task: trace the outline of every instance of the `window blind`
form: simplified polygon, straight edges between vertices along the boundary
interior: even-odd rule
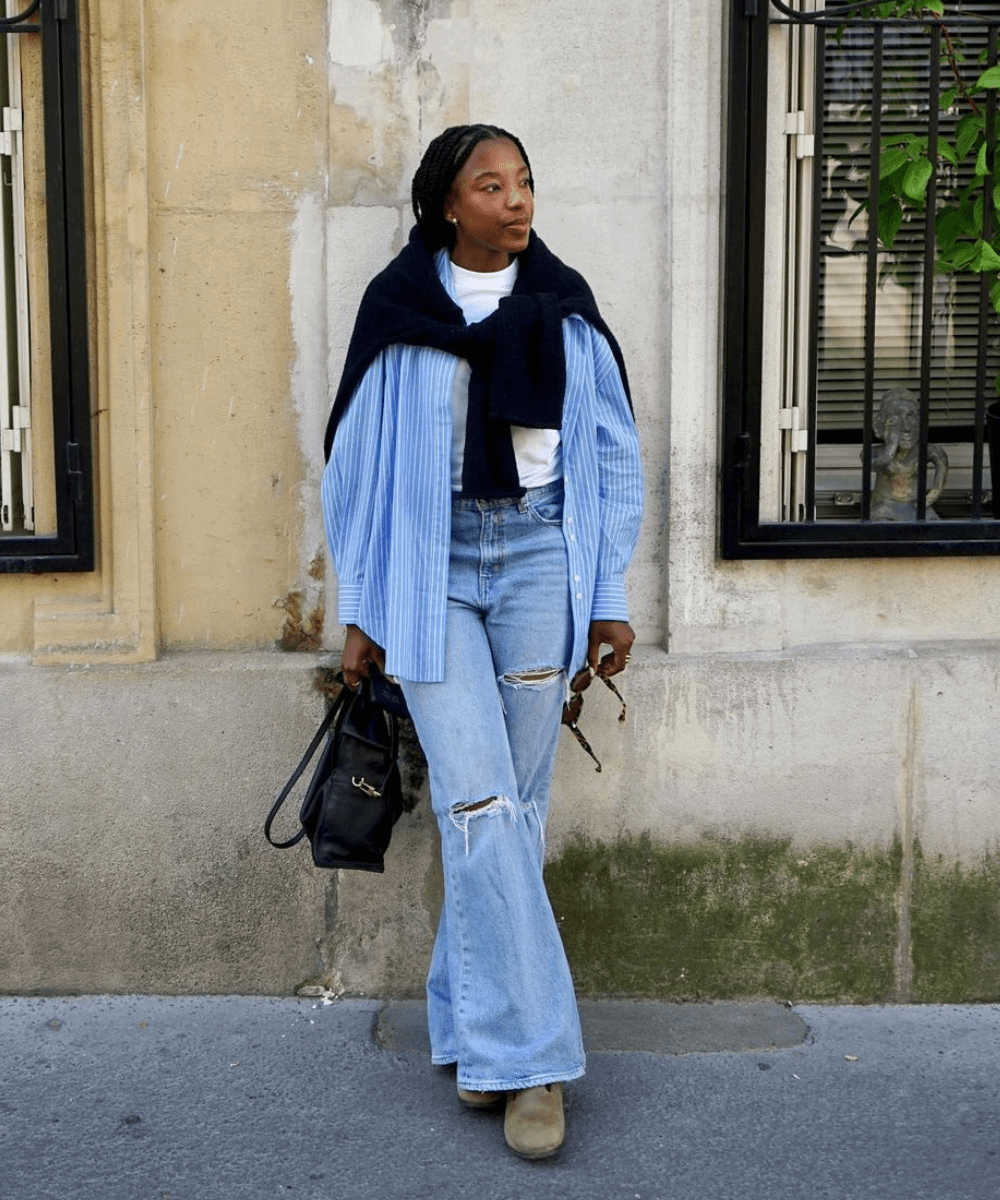
[[[919,392],[922,345],[921,314],[924,298],[924,225],[922,216],[910,217],[903,225],[891,251],[880,245],[874,265],[867,262],[867,212],[857,210],[867,198],[873,65],[871,26],[855,25],[845,29],[840,39],[828,38],[823,73],[823,151],[820,231],[816,422],[818,442],[860,442],[863,417],[865,284],[868,270],[878,270],[875,334],[875,395],[895,386]],[[936,272],[929,285],[933,288],[933,320],[931,336],[930,429],[950,438],[972,438],[979,367],[980,287],[975,277]],[[930,103],[928,35],[923,28],[886,28],[882,78],[883,143],[898,135],[926,136]],[[976,59],[987,43],[987,31],[963,26],[964,58],[963,75],[971,85],[983,69]],[[992,398],[992,381],[1000,368],[1000,323],[989,321],[986,351],[987,402]],[[967,164],[939,174],[939,187],[953,193],[971,181],[972,167]],[[956,106],[940,115],[939,136],[951,142],[963,110]],[[949,64],[942,63],[942,81],[951,82]]]

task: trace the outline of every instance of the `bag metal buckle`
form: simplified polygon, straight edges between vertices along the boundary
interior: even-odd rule
[[[380,796],[381,792],[366,782],[363,777],[361,779],[352,776],[352,784],[359,789],[372,798],[376,798]]]

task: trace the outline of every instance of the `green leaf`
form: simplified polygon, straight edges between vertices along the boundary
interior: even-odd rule
[[[880,207],[878,213],[878,237],[886,247],[891,250],[896,236],[902,223],[903,213],[901,205],[895,199]]]
[[[958,157],[955,150],[948,141],[942,138],[938,144],[938,150],[939,156],[954,165],[958,165]]]
[[[999,216],[1000,214],[1000,185],[996,185],[993,190],[993,206]]]
[[[984,230],[985,214],[985,197],[981,194],[976,200],[973,209],[973,217],[975,226],[974,233],[979,234]]]
[[[979,193],[982,187],[981,181],[973,178],[969,184],[960,191],[957,197],[959,204],[964,207],[968,207],[971,202]]]
[[[899,171],[893,175],[879,182],[877,201],[877,207],[881,207],[892,199],[901,197],[901,185],[903,172]]]
[[[896,148],[885,151],[881,154],[879,162],[879,179],[882,180],[887,178],[910,162],[910,156],[906,149]]]
[[[976,253],[976,245],[966,242],[958,245],[947,254],[941,256],[937,264],[939,269],[952,272],[968,269]]]
[[[981,181],[973,178],[969,184],[961,189],[957,197],[960,203],[964,205],[978,194],[982,186]]]
[[[988,174],[987,157],[987,153],[988,147],[986,142],[984,141],[978,153],[975,168],[975,173],[977,177],[984,177]]]
[[[974,113],[970,113],[961,119],[956,130],[956,149],[960,159],[964,159],[985,129],[985,122],[984,118]]]
[[[880,147],[880,153],[884,153],[891,149],[897,148],[906,151],[912,158],[922,152],[926,152],[928,141],[927,137],[919,137],[913,134],[895,134],[884,139]]]
[[[1000,254],[988,243],[981,238],[975,245],[975,254],[969,265],[971,270],[982,272],[1000,271]]]
[[[958,211],[961,224],[961,230],[964,235],[978,236],[981,230],[981,224],[977,223],[975,208],[975,202],[978,197],[978,191],[971,194],[961,205]]]
[[[939,99],[939,107],[943,110],[949,110],[954,104],[958,94],[958,87],[952,87],[944,92]]]
[[[1000,278],[991,285],[990,295],[991,301],[995,310],[1000,314]],[[998,377],[998,391],[1000,391],[1000,377]]]
[[[974,87],[975,91],[987,89],[1000,89],[1000,65],[996,65],[985,71],[980,77]]]
[[[919,158],[910,165],[903,178],[902,189],[905,196],[916,203],[920,203],[924,201],[928,184],[934,172],[933,164],[927,159]]]
[[[935,219],[935,225],[938,242],[943,254],[949,252],[963,231],[963,221],[959,210],[953,207],[947,207],[940,210]]]

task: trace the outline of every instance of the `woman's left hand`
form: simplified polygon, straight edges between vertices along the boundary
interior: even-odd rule
[[[589,628],[588,653],[588,663],[595,672],[604,678],[608,678],[623,671],[630,657],[630,651],[635,638],[634,631],[627,621],[592,621]],[[609,645],[612,650],[601,659],[600,652],[602,645]]]

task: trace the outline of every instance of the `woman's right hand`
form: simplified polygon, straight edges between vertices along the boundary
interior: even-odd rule
[[[356,689],[361,679],[369,675],[371,664],[375,664],[379,670],[384,670],[385,657],[383,649],[374,642],[356,625],[348,625],[342,657],[342,672],[346,683],[352,690]]]

